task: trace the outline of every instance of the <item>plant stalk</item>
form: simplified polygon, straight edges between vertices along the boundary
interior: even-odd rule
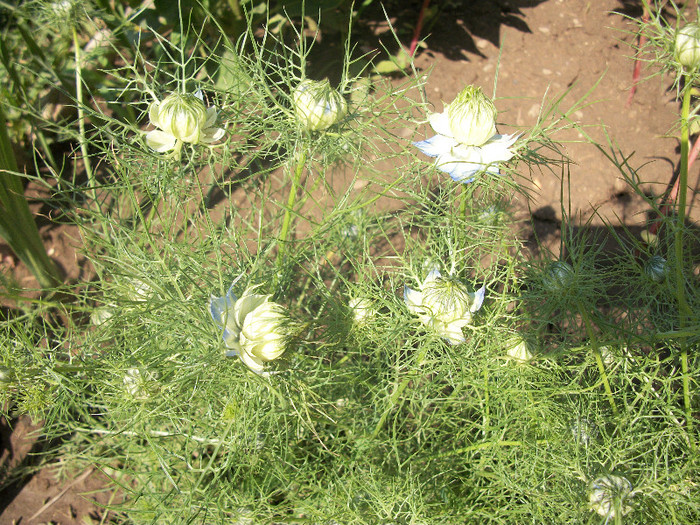
[[[602,358],[595,333],[594,333],[590,316],[583,306],[579,304],[579,312],[581,313],[586,329],[586,331],[592,346],[595,359],[603,382],[604,388],[614,415],[618,416],[618,411]]]
[[[95,180],[88,153],[85,131],[85,116],[83,100],[83,91],[81,50],[78,39],[77,28],[73,26],[72,31],[75,66],[75,79],[76,101],[78,116],[79,135],[78,139],[86,173],[93,200],[98,207],[97,196]]]
[[[389,401],[389,405],[385,410],[377,423],[371,436],[372,439],[376,438],[383,427],[389,415],[396,405],[400,396],[401,396],[411,380],[415,377],[415,374],[409,372],[402,382],[394,389]],[[428,346],[426,345],[422,345],[416,360],[417,362],[416,366],[411,372],[415,372],[420,369],[425,359]]]
[[[683,97],[681,112],[681,145],[678,204],[677,213],[677,221],[674,239],[675,257],[676,261],[675,268],[676,294],[679,310],[679,332],[683,331],[688,324],[692,314],[685,295],[685,280],[683,271],[684,261],[684,253],[683,236],[685,224],[687,193],[687,185],[689,157],[689,118],[692,87],[691,80],[687,79]],[[691,400],[687,337],[681,337],[679,340],[681,348],[681,358],[684,405],[687,429],[690,437],[691,448],[695,448],[694,426]]]
[[[304,148],[297,162],[293,176],[292,183],[289,194],[279,238],[279,247],[277,261],[280,263],[286,252],[286,242],[291,223],[293,208],[300,183],[301,177],[303,173],[307,159],[307,152]]]

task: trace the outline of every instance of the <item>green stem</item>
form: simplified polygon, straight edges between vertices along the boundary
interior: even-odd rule
[[[97,196],[95,180],[88,154],[86,137],[85,132],[85,116],[83,100],[83,89],[80,48],[76,26],[73,26],[72,31],[74,51],[76,103],[78,114],[79,138],[79,143],[89,186],[90,186],[93,200],[97,207]]]
[[[679,331],[682,332],[688,324],[692,314],[685,295],[685,281],[683,273],[684,250],[683,239],[686,211],[689,144],[689,119],[692,81],[687,79],[683,97],[681,112],[681,146],[677,221],[674,240],[675,256],[676,262],[675,267],[676,293],[679,309]],[[694,428],[691,401],[687,340],[684,336],[679,339],[681,350],[681,357],[684,405],[687,429],[690,437],[691,448],[695,449],[695,439],[693,433]]]
[[[425,459],[429,460],[438,459],[445,457],[467,453],[493,447],[519,447],[525,444],[521,441],[505,441],[488,442],[484,442],[453,450],[433,455]],[[548,440],[538,440],[534,443],[538,445],[543,444],[547,444]]]
[[[397,404],[398,400],[408,385],[411,380],[415,377],[415,373],[411,373],[409,372],[401,383],[394,390],[389,400],[389,405],[385,410],[379,420],[371,436],[372,439],[376,438],[383,427],[389,415]],[[417,372],[421,367],[424,362],[428,347],[429,346],[424,344],[420,348],[418,355],[416,359],[417,363],[412,372]]]
[[[588,312],[582,305],[579,305],[579,311],[583,318],[589,340],[593,349],[594,356],[601,376],[606,393],[614,415],[618,416],[618,411],[609,382],[598,344]]]
[[[277,261],[280,263],[286,251],[286,245],[287,237],[291,223],[293,208],[300,183],[302,173],[303,173],[307,158],[307,153],[304,148],[298,159],[295,171],[293,177],[292,184],[288,198],[279,239],[279,247]]]
[[[17,163],[7,129],[5,114],[2,106],[0,106],[0,235],[20,259],[34,275],[42,288],[47,289],[60,285],[62,281],[59,271],[48,255],[42,241],[35,221],[24,194],[24,188]]]

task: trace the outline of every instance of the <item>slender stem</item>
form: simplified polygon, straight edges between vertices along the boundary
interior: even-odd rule
[[[678,181],[679,189],[677,219],[674,242],[676,264],[675,265],[676,294],[679,310],[679,331],[683,331],[687,325],[692,313],[685,296],[685,280],[683,272],[684,251],[683,238],[686,210],[688,169],[689,159],[689,118],[692,83],[688,80],[684,91],[681,112],[681,147],[680,172]],[[688,362],[688,356],[687,339],[683,336],[680,340],[684,406],[685,410],[687,430],[690,436],[691,448],[695,449],[695,439],[693,433],[694,426],[690,390],[690,376]]]
[[[394,390],[389,400],[389,405],[385,410],[379,420],[371,436],[374,440],[382,429],[389,415],[397,403],[399,398],[408,385],[409,382],[414,378],[415,374],[409,372],[401,383]],[[421,367],[424,362],[428,347],[429,346],[424,344],[420,348],[419,353],[416,359],[417,364],[416,365],[412,372],[417,372]]]
[[[521,441],[510,441],[504,440],[502,441],[477,443],[477,444],[437,454],[428,457],[427,460],[439,459],[440,458],[452,456],[480,450],[493,447],[519,447],[525,444]],[[549,442],[546,440],[538,440],[534,442],[538,445],[543,444],[545,445]]]
[[[72,31],[74,51],[76,102],[78,114],[79,138],[79,142],[84,165],[92,195],[97,207],[97,195],[94,174],[92,170],[87,148],[87,144],[85,136],[85,118],[83,100],[82,65],[80,50],[81,50],[78,39],[77,28],[73,26]]]
[[[278,262],[280,262],[286,250],[286,245],[287,237],[291,222],[293,208],[300,183],[301,176],[304,170],[307,158],[307,154],[306,149],[303,149],[298,159],[293,178],[289,194],[279,238]]]
[[[618,411],[609,382],[596,337],[594,333],[590,316],[585,308],[581,305],[579,305],[579,312],[581,313],[591,345],[593,349],[594,356],[601,376],[606,393],[614,415],[618,416]]]

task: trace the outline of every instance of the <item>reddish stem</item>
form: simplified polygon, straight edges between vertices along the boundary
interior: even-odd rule
[[[661,216],[668,216],[668,215],[675,203],[678,196],[680,180],[679,176],[675,181],[671,190],[660,207],[659,211]],[[692,146],[688,154],[688,169],[690,169],[700,153],[700,136]],[[658,217],[650,226],[648,229],[649,233],[656,235],[661,225],[662,221]]]
[[[429,5],[430,0],[424,0],[419,14],[418,20],[415,27],[409,50],[409,56],[413,57],[415,53],[422,28],[424,21],[425,13]]]
[[[641,49],[646,42],[646,37],[643,32],[643,27],[638,37],[637,50],[635,57],[635,64],[633,72],[633,83],[628,96],[625,106],[629,107],[635,95],[641,74],[641,68],[642,64],[639,56]],[[649,22],[650,14],[645,5],[644,6],[642,20],[643,25]]]

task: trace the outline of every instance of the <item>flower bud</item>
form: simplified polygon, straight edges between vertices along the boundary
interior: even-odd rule
[[[450,128],[453,138],[461,144],[469,146],[481,146],[496,134],[496,116],[497,112],[494,104],[482,91],[479,87],[469,86],[464,89],[446,109]]]
[[[592,510],[596,511],[599,515],[605,518],[615,518],[618,514],[622,516],[628,513],[632,509],[624,503],[633,497],[632,485],[625,477],[610,474],[596,478],[589,486],[589,502]]]
[[[700,64],[700,26],[695,23],[689,23],[678,31],[675,40],[675,55],[678,62],[688,69],[696,69]]]
[[[525,364],[534,358],[527,340],[520,336],[515,336],[509,343],[506,356],[516,362],[516,363]]]
[[[660,282],[664,280],[668,272],[666,261],[662,256],[654,255],[649,259],[645,265],[645,272],[653,281]]]
[[[574,280],[574,270],[568,263],[561,261],[556,261],[549,264],[545,270],[543,278],[543,284],[546,290],[553,292],[565,292],[572,284]]]
[[[293,92],[294,108],[297,118],[307,131],[321,131],[327,129],[341,120],[347,112],[347,105],[344,98],[330,86],[328,80],[316,81],[307,79],[301,82]]]
[[[186,94],[174,93],[167,97],[160,103],[156,102],[152,104],[149,110],[149,116],[152,124],[181,141],[189,143],[195,143],[199,142],[200,135],[207,121],[207,110],[203,102],[193,94]]]
[[[12,384],[14,379],[14,375],[13,371],[8,367],[0,364],[0,392],[7,390]]]

